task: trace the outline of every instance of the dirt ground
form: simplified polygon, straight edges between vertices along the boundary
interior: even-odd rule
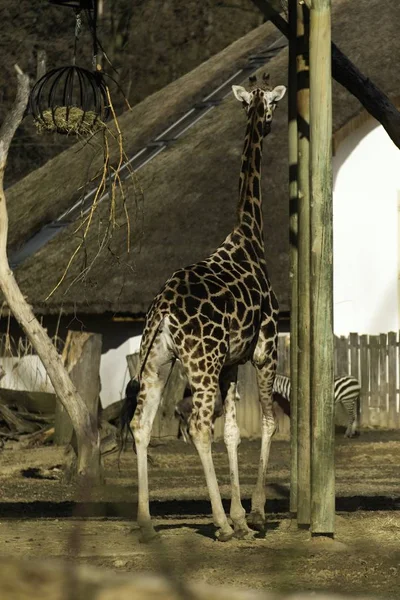
[[[364,432],[359,438],[352,440],[336,439],[337,513],[335,539],[311,538],[307,531],[297,529],[288,512],[289,478],[289,442],[274,439],[270,460],[267,493],[268,528],[266,534],[251,541],[232,540],[225,544],[215,541],[203,473],[194,448],[179,441],[158,443],[151,448],[153,464],[150,468],[151,510],[161,535],[159,542],[146,545],[140,544],[135,520],[137,491],[135,458],[129,451],[122,455],[119,471],[115,455],[105,458],[105,485],[100,489],[89,491],[85,502],[78,502],[74,487],[59,482],[60,468],[65,459],[63,448],[43,447],[22,450],[17,444],[7,444],[0,454],[0,552],[9,556],[61,558],[128,572],[164,572],[176,578],[283,592],[321,590],[357,595],[369,594],[392,599],[399,598],[400,573],[400,432]],[[247,510],[255,479],[260,441],[243,441],[240,450],[242,495]],[[214,457],[222,494],[229,508],[229,470],[224,445],[220,442],[215,445]]]

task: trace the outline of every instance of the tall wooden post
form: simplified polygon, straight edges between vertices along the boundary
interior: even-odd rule
[[[335,500],[334,459],[334,407],[333,396],[334,376],[333,353],[333,259],[332,236],[332,177],[331,154],[332,129],[331,66],[331,0],[312,0],[310,14],[310,125],[311,157],[311,364],[312,429],[311,452],[311,534],[334,536]]]
[[[310,526],[311,494],[310,470],[311,468],[310,415],[310,280],[310,152],[310,123],[309,104],[310,100],[309,79],[309,10],[305,4],[298,4],[297,11],[297,117],[298,139],[298,198],[299,208],[298,269],[299,273],[298,294],[298,345],[299,349],[298,362],[298,421],[297,425],[298,481],[298,498],[297,525],[302,528]]]
[[[297,0],[289,0],[288,6],[289,18],[289,27],[292,33],[289,39],[288,94],[289,174],[289,230],[290,251],[291,303],[290,326],[290,361],[291,393],[291,418],[290,429],[291,451],[290,500],[290,511],[293,515],[297,515],[297,471],[298,467],[297,456],[297,389],[298,315],[298,218],[297,181],[298,166],[297,161],[297,120],[296,97],[297,92],[296,71],[296,10]]]
[[[100,386],[100,364],[102,348],[102,338],[100,334],[72,331],[68,331],[67,337],[63,352],[63,362],[72,382],[78,391],[87,407],[93,423],[98,423],[98,417]],[[57,445],[69,444],[73,434],[73,428],[71,420],[61,402],[57,398],[55,414],[55,431],[54,440]]]

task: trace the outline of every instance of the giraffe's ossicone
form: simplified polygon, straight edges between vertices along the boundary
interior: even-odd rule
[[[247,525],[240,497],[237,451],[241,436],[236,421],[237,377],[238,365],[249,360],[256,366],[262,415],[262,441],[257,483],[252,499],[252,509],[248,523],[259,530],[264,526],[265,480],[270,445],[275,426],[272,408],[272,387],[276,369],[278,304],[267,274],[264,246],[261,198],[261,162],[263,137],[269,133],[274,110],[287,90],[283,85],[270,90],[256,86],[251,92],[240,86],[233,86],[234,95],[244,106],[248,117],[239,182],[239,199],[236,225],[218,249],[203,261],[177,271],[170,277],[154,300],[148,312],[141,344],[137,377],[139,391],[136,399],[131,403],[131,415],[136,407],[132,423],[137,453],[139,494],[138,521],[144,540],[151,539],[155,534],[149,512],[147,452],[152,426],[171,367],[177,359],[182,363],[192,394],[187,433],[198,451],[205,473],[218,538],[224,541],[234,536],[247,538],[254,534]],[[216,410],[223,409],[225,417],[224,436],[229,458],[232,489],[230,514],[234,528],[228,523],[222,504],[211,453],[211,429]]]

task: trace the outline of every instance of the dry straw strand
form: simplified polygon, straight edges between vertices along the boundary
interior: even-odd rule
[[[104,247],[112,239],[112,233],[117,226],[117,197],[119,192],[125,217],[125,223],[127,227],[127,251],[130,252],[131,238],[131,226],[123,182],[120,174],[122,169],[126,168],[134,183],[134,194],[137,202],[137,195],[143,196],[143,191],[135,173],[129,164],[129,160],[123,146],[123,136],[113,104],[108,86],[106,92],[113,123],[117,133],[112,132],[108,126],[103,126],[103,144],[104,158],[100,174],[100,178],[91,207],[87,215],[83,217],[81,221],[74,231],[74,235],[83,230],[81,240],[69,260],[60,279],[46,298],[46,302],[52,296],[65,280],[73,262],[85,244],[92,226],[93,220],[101,200],[106,192],[107,188],[107,181],[111,179],[108,195],[109,199],[109,208],[108,223],[104,233],[99,240],[99,248],[90,264],[85,266],[68,287],[68,289],[79,280],[83,279],[88,273]],[[115,168],[110,163],[110,138],[114,139],[118,146],[118,161]]]

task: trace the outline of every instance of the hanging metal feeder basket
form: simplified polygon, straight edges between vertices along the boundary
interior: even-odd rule
[[[95,8],[95,0],[49,0],[50,4],[58,5],[63,7],[72,8],[76,10],[81,10],[85,9],[90,10]]]
[[[110,113],[107,96],[107,89],[103,76],[100,72],[92,72],[86,69],[72,65],[51,70],[38,80],[31,92],[29,100],[29,111],[33,116],[39,130],[69,135],[90,135],[102,128]]]

